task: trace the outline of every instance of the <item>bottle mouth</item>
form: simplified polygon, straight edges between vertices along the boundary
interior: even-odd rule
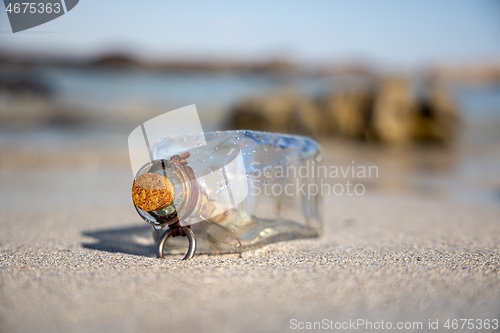
[[[198,185],[196,180],[190,172],[187,166],[178,163],[177,159],[173,158],[169,160],[160,159],[148,162],[139,170],[134,180],[132,187],[132,197],[135,208],[141,217],[148,223],[156,227],[173,224],[188,217],[193,210],[197,202],[198,196]]]
[[[165,208],[172,204],[175,193],[174,187],[171,181],[167,177],[150,172],[146,172],[135,179],[132,189],[132,196],[134,204],[143,211],[151,211],[160,210]]]

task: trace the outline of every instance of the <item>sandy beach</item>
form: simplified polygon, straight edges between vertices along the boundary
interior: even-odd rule
[[[24,2],[4,0],[5,10],[0,10],[0,333],[96,333],[169,332],[232,333],[317,331],[402,332],[500,332],[500,1],[294,1],[250,2],[94,1],[65,0]],[[164,250],[153,239],[153,228],[143,218],[156,225],[158,239],[168,224],[172,229]],[[190,260],[181,261],[190,244],[183,234],[196,234],[197,251]]]
[[[326,164],[347,164],[353,158],[361,164],[374,163],[380,167],[380,178],[364,181],[367,189],[365,196],[324,196],[324,235],[318,239],[289,241],[270,245],[259,250],[231,255],[197,256],[183,263],[177,255],[161,260],[155,258],[151,230],[134,211],[129,194],[132,178],[125,151],[118,149],[118,155],[103,151],[95,153],[96,165],[82,163],[77,155],[66,154],[59,164],[41,154],[33,155],[40,168],[30,169],[27,156],[16,155],[2,161],[1,223],[0,242],[0,332],[48,331],[53,332],[126,332],[167,330],[175,332],[222,332],[289,331],[298,323],[330,321],[334,324],[352,321],[422,323],[423,331],[428,330],[429,321],[439,321],[441,331],[447,319],[497,319],[500,312],[500,208],[493,192],[496,185],[483,179],[489,174],[487,168],[476,180],[452,162],[475,150],[466,146],[455,154],[425,153],[427,161],[422,168],[413,167],[421,158],[418,153],[403,154],[383,153],[362,146],[325,143],[323,150]],[[489,201],[460,195],[465,190],[469,193],[493,193]],[[493,156],[496,148],[492,144],[475,155]]]

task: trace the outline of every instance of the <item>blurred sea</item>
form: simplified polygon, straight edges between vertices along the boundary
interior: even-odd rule
[[[353,76],[317,76],[311,77],[288,74],[281,75],[237,73],[142,71],[137,70],[42,67],[33,74],[50,88],[51,94],[50,100],[54,103],[54,108],[63,105],[65,113],[71,116],[80,114],[85,117],[91,117],[91,124],[85,128],[68,128],[64,126],[28,126],[28,132],[18,128],[11,129],[6,123],[0,130],[1,143],[12,144],[8,137],[17,133],[30,136],[35,135],[40,143],[48,142],[49,146],[56,147],[68,140],[62,139],[68,135],[72,137],[82,131],[81,135],[88,136],[90,132],[94,138],[105,134],[99,125],[105,125],[108,132],[122,129],[130,131],[141,122],[168,111],[191,104],[196,104],[204,131],[211,131],[229,129],[230,110],[233,105],[245,98],[269,94],[279,91],[289,91],[301,93],[311,96],[320,96],[352,86],[359,87],[366,78]],[[500,82],[489,84],[455,83],[446,85],[457,102],[465,128],[466,135],[482,140],[500,139],[498,137],[490,137],[495,128],[500,128]],[[113,137],[104,140],[113,144]]]
[[[223,124],[219,123],[227,110],[235,103],[246,97],[265,94],[278,90],[288,89],[310,95],[321,95],[356,84],[362,79],[354,76],[344,77],[334,76],[308,77],[285,74],[281,75],[220,73],[180,72],[151,72],[127,70],[97,69],[68,69],[46,68],[37,74],[54,89],[55,97],[65,102],[81,104],[96,112],[107,111],[119,113],[131,105],[148,107],[161,108],[166,112],[175,108],[195,103],[209,130],[215,130]],[[466,122],[480,122],[486,120],[500,119],[500,83],[490,84],[482,84],[450,83],[449,86],[460,107]],[[209,120],[215,117],[216,121]]]
[[[93,70],[63,69],[44,69],[39,74],[42,80],[47,82],[54,88],[56,98],[69,103],[76,103],[96,112],[107,111],[120,115],[123,111],[132,108],[146,108],[158,110],[158,114],[191,104],[196,104],[205,131],[211,131],[220,129],[226,125],[224,119],[227,115],[227,110],[235,103],[246,97],[265,94],[278,90],[286,89],[311,94],[319,94],[324,93],[342,84],[338,78],[317,78],[299,77],[292,75],[276,75],[221,73],[179,72],[151,72],[127,70],[97,69]]]
[[[24,201],[27,195],[22,186],[35,183],[39,189],[53,187],[53,195],[64,201],[64,193],[74,186],[83,189],[80,202],[89,204],[104,196],[107,200],[128,201],[129,181],[131,176],[127,144],[128,134],[143,121],[180,107],[196,103],[204,131],[228,130],[229,109],[244,98],[285,90],[300,92],[315,96],[358,84],[361,78],[332,76],[314,77],[287,75],[181,72],[150,72],[130,70],[43,68],[36,71],[36,75],[51,88],[50,104],[64,106],[64,112],[92,115],[92,122],[75,125],[53,123],[16,126],[4,124],[0,127],[0,167],[4,184],[2,195],[5,204],[16,204]],[[334,140],[321,141],[326,163],[332,165],[350,165],[352,160],[359,164],[380,166],[380,178],[365,181],[368,195],[384,194],[389,196],[416,195],[422,198],[483,203],[500,202],[500,83],[486,84],[452,82],[447,86],[458,104],[462,119],[459,140],[450,148],[417,147],[409,150],[397,151],[371,144]],[[102,183],[111,180],[113,185],[97,196],[94,192],[95,182]],[[60,172],[64,169],[68,182],[54,182]],[[47,196],[33,198],[33,201],[44,202],[51,198]],[[35,164],[40,171],[26,173]],[[0,94],[0,101],[9,97]]]

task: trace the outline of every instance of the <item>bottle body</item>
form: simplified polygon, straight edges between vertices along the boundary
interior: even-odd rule
[[[195,204],[191,199],[191,209],[186,217],[186,210],[179,217],[183,225],[189,225],[198,238],[198,253],[235,253],[257,248],[270,243],[292,239],[318,237],[322,231],[320,180],[314,173],[320,163],[321,157],[318,144],[313,140],[306,137],[249,131],[228,131],[222,132],[205,133],[206,146],[193,148],[193,142],[199,138],[191,136],[180,138],[166,138],[156,143],[152,148],[153,159],[168,161],[172,156],[172,152],[187,151],[190,156],[184,160],[184,165],[192,169],[197,189],[192,186],[182,193],[198,192]],[[173,240],[167,245],[166,252],[174,253],[183,251],[182,241]],[[163,224],[152,229],[155,242],[169,225]],[[173,202],[180,207],[182,199]],[[171,207],[166,210],[172,211]]]

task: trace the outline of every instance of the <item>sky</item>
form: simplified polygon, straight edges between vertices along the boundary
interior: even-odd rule
[[[427,0],[409,1],[405,0],[349,1],[204,1],[174,2],[163,0],[99,0],[82,0],[72,11],[50,22],[23,32],[12,34],[5,10],[0,12],[0,50],[62,56],[86,57],[108,52],[121,52],[146,59],[183,58],[207,59],[211,58],[250,59],[286,58],[298,62],[367,62],[398,66],[416,66],[451,62],[456,63],[500,60],[500,0]]]

